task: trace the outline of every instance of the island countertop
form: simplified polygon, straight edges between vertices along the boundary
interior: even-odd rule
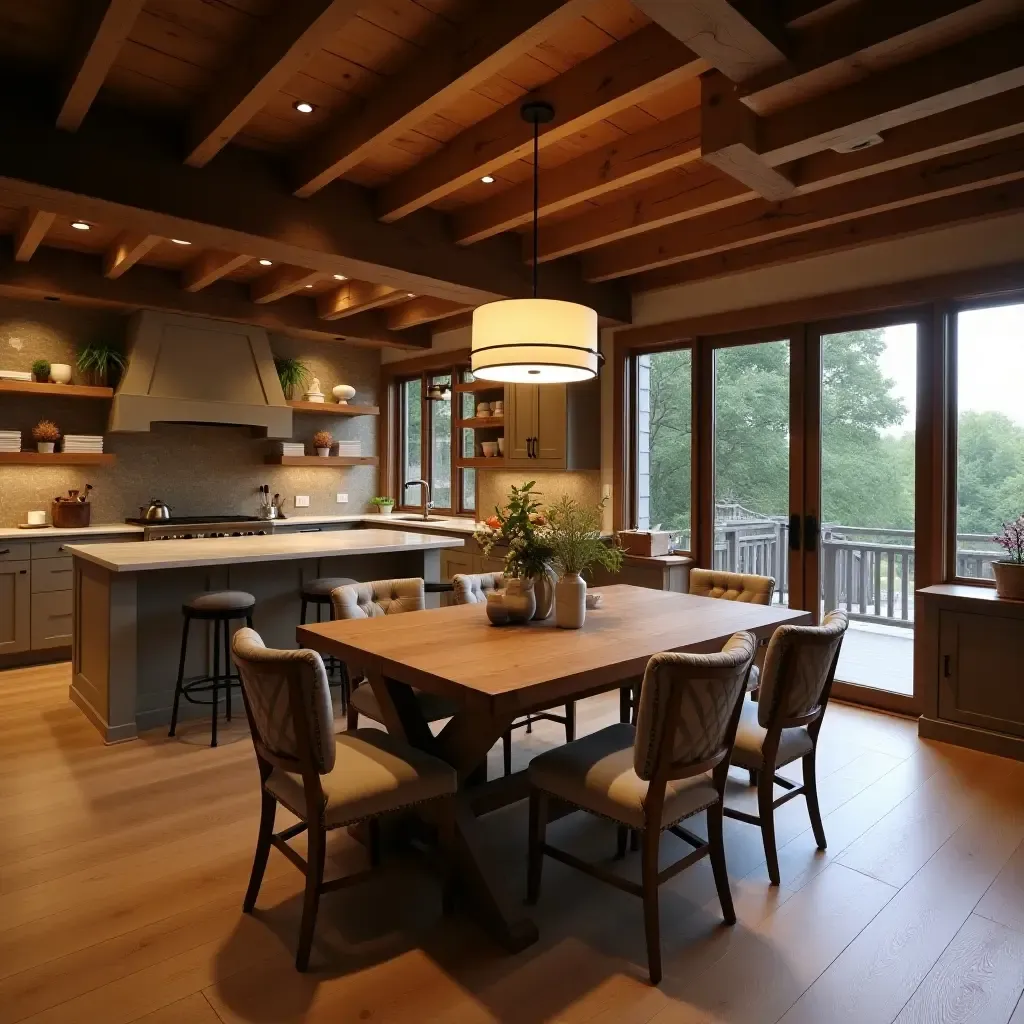
[[[395,552],[412,552],[464,546],[464,541],[456,537],[404,532],[388,529],[360,529],[352,531],[170,540],[162,541],[67,545],[67,551],[76,557],[92,562],[112,572],[122,573],[193,567]]]

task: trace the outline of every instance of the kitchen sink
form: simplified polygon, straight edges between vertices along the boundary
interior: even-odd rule
[[[448,522],[451,517],[435,516],[429,516],[425,518],[421,515],[417,514],[391,514],[389,518],[393,520],[398,520],[424,522]]]

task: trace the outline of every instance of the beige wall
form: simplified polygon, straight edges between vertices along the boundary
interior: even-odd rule
[[[301,469],[267,466],[262,462],[271,442],[253,436],[248,428],[171,424],[160,424],[150,433],[106,435],[105,449],[119,457],[111,467],[66,467],[0,466],[0,527],[23,522],[28,509],[47,509],[54,496],[90,481],[94,486],[93,522],[119,521],[155,496],[172,504],[175,514],[253,513],[257,504],[256,489],[263,481],[286,497],[285,510],[290,510],[296,493],[310,496],[309,513],[327,514],[365,511],[367,500],[377,492],[377,468]],[[105,338],[122,341],[126,319],[122,314],[49,303],[0,299],[0,368],[28,370],[34,358],[73,363],[76,349],[85,342]],[[336,383],[351,383],[357,390],[356,402],[376,403],[379,384],[379,354],[374,350],[270,335],[274,356],[301,357],[319,378],[326,394]],[[110,403],[0,394],[0,429],[21,429],[24,447],[30,447],[29,429],[41,418],[53,419],[65,433],[104,433]],[[365,454],[377,453],[377,421],[374,417],[341,418],[325,415],[295,415],[294,439],[308,440],[317,429],[330,429],[336,438],[360,439]],[[336,493],[348,492],[349,504],[338,505]]]

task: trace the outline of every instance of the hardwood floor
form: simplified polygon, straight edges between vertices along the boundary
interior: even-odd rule
[[[826,716],[819,752],[819,789],[829,850],[817,852],[802,800],[776,812],[783,886],[769,889],[758,829],[727,819],[726,848],[739,924],[722,926],[710,866],[703,862],[661,888],[665,980],[658,990],[647,985],[640,902],[548,860],[536,917],[542,941],[514,958],[497,949],[462,915],[442,919],[436,881],[414,861],[389,864],[375,882],[323,898],[310,974],[298,975],[291,966],[301,901],[301,875],[273,852],[255,916],[242,916],[241,904],[255,842],[259,803],[252,746],[235,723],[232,741],[213,751],[203,745],[209,724],[195,723],[176,741],[155,733],[123,746],[106,747],[67,699],[68,665],[0,672],[0,1024],[22,1021],[85,1024],[284,1024],[288,1022],[544,1022],[567,1024],[777,1024],[1024,1024],[1024,764],[917,739],[915,723],[834,703]],[[508,890],[520,900],[525,882],[526,813],[524,803],[487,817],[489,853],[506,867]],[[554,840],[587,856],[612,858],[616,834],[609,823],[574,814],[549,827]],[[515,765],[564,738],[561,726],[540,723],[531,735],[516,731]],[[580,734],[617,716],[617,694],[579,704]],[[329,839],[333,870],[352,870],[364,864],[363,849],[344,834]],[[736,772],[728,800],[751,809],[755,795]],[[663,841],[665,862],[680,855],[673,837]],[[622,869],[638,874],[638,855],[630,855]],[[500,772],[500,749],[491,752],[491,774]]]

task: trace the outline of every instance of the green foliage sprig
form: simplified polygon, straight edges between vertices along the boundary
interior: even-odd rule
[[[301,360],[294,358],[274,358],[275,366],[283,392],[287,395],[292,394],[296,388],[301,389],[312,377],[311,369]]]
[[[392,506],[396,503],[393,498],[385,496],[377,496],[370,499],[369,503],[373,506],[377,507],[386,506]]]
[[[584,505],[569,496],[562,496],[547,509],[548,527],[546,531],[546,538],[552,549],[556,566],[562,575],[577,575],[594,565],[600,565],[612,572],[618,572],[622,566],[623,552],[619,547],[605,543],[601,538],[601,524],[604,501],[595,506]]]
[[[77,358],[77,366],[80,372],[93,375],[98,378],[106,379],[112,370],[123,371],[126,365],[126,361],[122,353],[115,347],[107,342],[95,342],[85,345],[79,352]]]

